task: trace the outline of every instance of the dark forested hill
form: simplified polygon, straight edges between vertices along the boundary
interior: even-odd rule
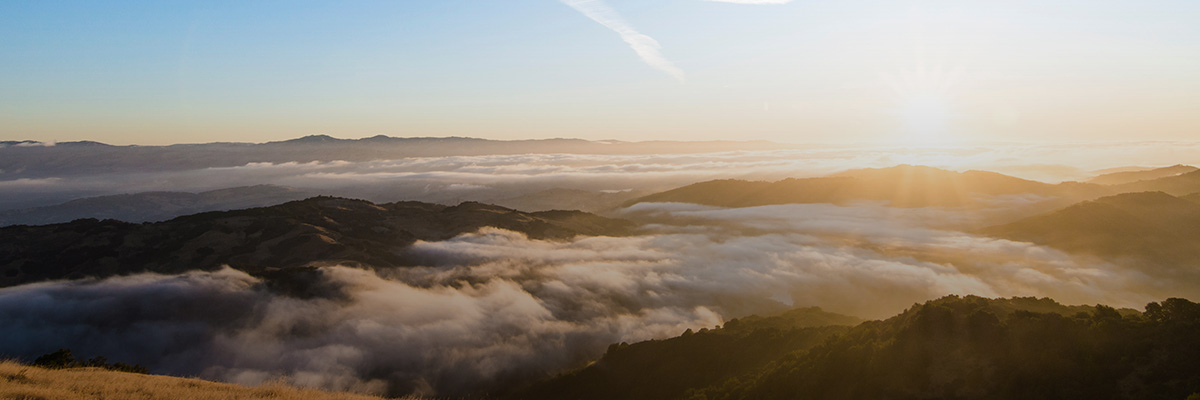
[[[1200,328],[1200,305],[1180,298],[1149,304],[1144,313],[1107,307],[1067,307],[1048,299],[1021,298],[1001,299],[950,296],[913,307],[888,320],[864,322],[852,328],[750,329],[736,334],[738,324],[731,322],[723,329],[687,334],[670,340],[615,346],[601,361],[585,369],[544,382],[512,398],[596,399],[600,398],[717,399],[1182,399],[1200,390],[1200,340],[1195,339],[1195,330]],[[808,341],[823,335],[829,336],[816,344]],[[736,340],[760,334],[761,340]],[[774,357],[754,358],[774,351]]]
[[[648,400],[681,398],[687,390],[726,380],[767,364],[791,352],[811,348],[861,322],[858,318],[825,312],[817,308],[803,308],[789,311],[779,316],[765,317],[754,316],[731,320],[719,329],[702,329],[698,332],[688,331],[675,338],[629,344],[613,344],[599,361],[581,370],[566,374],[528,389],[515,397],[530,399],[643,399]]]
[[[406,261],[401,249],[417,240],[441,240],[489,226],[521,232],[538,239],[562,239],[580,235],[624,235],[632,229],[633,223],[575,211],[525,213],[501,207],[477,203],[448,206],[415,202],[402,202],[377,205],[366,201],[327,197],[317,197],[270,207],[196,214],[156,223],[136,224],[112,220],[83,219],[68,223],[39,226],[13,226],[0,228],[0,285],[6,286],[50,279],[70,279],[88,276],[106,276],[145,271],[171,273],[194,269],[207,269],[225,265],[252,272],[333,262],[339,262],[383,267],[404,265]]]

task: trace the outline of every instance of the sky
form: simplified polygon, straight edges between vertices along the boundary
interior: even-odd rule
[[[787,143],[948,143],[994,141],[1050,141],[1195,140],[1200,131],[1200,1],[962,1],[648,0],[233,1],[9,1],[0,2],[0,140],[93,141],[147,145],[222,141],[261,142],[321,133],[346,138],[373,136],[466,136],[499,139],[570,137],[600,140],[769,140]]]

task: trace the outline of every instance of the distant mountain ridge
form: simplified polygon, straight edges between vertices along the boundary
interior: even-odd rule
[[[1179,164],[1174,166],[1133,171],[1125,171],[1109,173],[1100,175],[1086,181],[1087,183],[1091,183],[1107,185],[1115,185],[1131,183],[1146,180],[1150,180],[1175,176],[1200,170],[1200,168],[1192,166]]]
[[[464,203],[454,206],[414,202],[375,204],[366,201],[331,197],[316,197],[269,207],[196,214],[156,223],[136,224],[112,220],[85,219],[62,224],[35,226],[13,226],[0,228],[0,287],[44,280],[120,275],[144,271],[174,273],[198,269],[213,269],[225,264],[254,274],[279,269],[336,263],[381,267],[405,266],[411,261],[402,250],[417,240],[438,241],[489,226],[520,232],[536,239],[565,239],[579,235],[626,235],[633,229],[634,223],[576,211],[558,211],[527,213],[480,203]]]
[[[207,191],[198,193],[180,192],[149,192],[82,198],[55,205],[32,208],[0,211],[0,226],[15,225],[40,225],[69,222],[78,219],[92,218],[99,219],[113,219],[133,223],[162,221],[180,216],[205,212],[269,206],[310,197],[316,194],[304,190],[274,185],[256,185]]]
[[[713,141],[691,142],[651,141],[642,142],[592,141],[575,139],[499,140],[459,137],[392,137],[380,135],[361,139],[340,139],[325,135],[312,135],[291,140],[262,143],[222,143],[180,144],[164,146],[116,146],[93,142],[64,142],[52,144],[13,141],[0,147],[0,180],[23,178],[55,177],[159,170],[174,171],[218,167],[233,167],[255,162],[275,163],[325,161],[364,161],[413,157],[495,155],[541,153],[588,154],[671,154],[745,150],[765,150],[785,148],[790,146],[764,141]]]

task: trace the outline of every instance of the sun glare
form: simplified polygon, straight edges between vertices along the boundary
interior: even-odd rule
[[[893,91],[895,98],[891,112],[896,118],[898,139],[906,144],[923,145],[941,145],[953,141],[952,124],[955,115],[952,92],[961,73],[961,69],[948,69],[940,66],[926,67],[922,64],[915,68],[907,70],[895,75],[884,75],[884,81]]]
[[[921,93],[909,97],[903,100],[898,110],[900,117],[903,122],[904,130],[912,141],[924,144],[935,144],[949,139],[947,130],[950,114],[946,98],[937,94]]]

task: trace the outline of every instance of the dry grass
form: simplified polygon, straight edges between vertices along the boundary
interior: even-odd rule
[[[332,399],[377,400],[381,397],[298,388],[281,384],[271,384],[255,387],[250,387],[193,379],[117,372],[96,368],[78,368],[53,370],[23,365],[12,361],[0,361],[0,399],[7,400],[144,399],[220,400],[235,399],[283,399],[316,400]]]

